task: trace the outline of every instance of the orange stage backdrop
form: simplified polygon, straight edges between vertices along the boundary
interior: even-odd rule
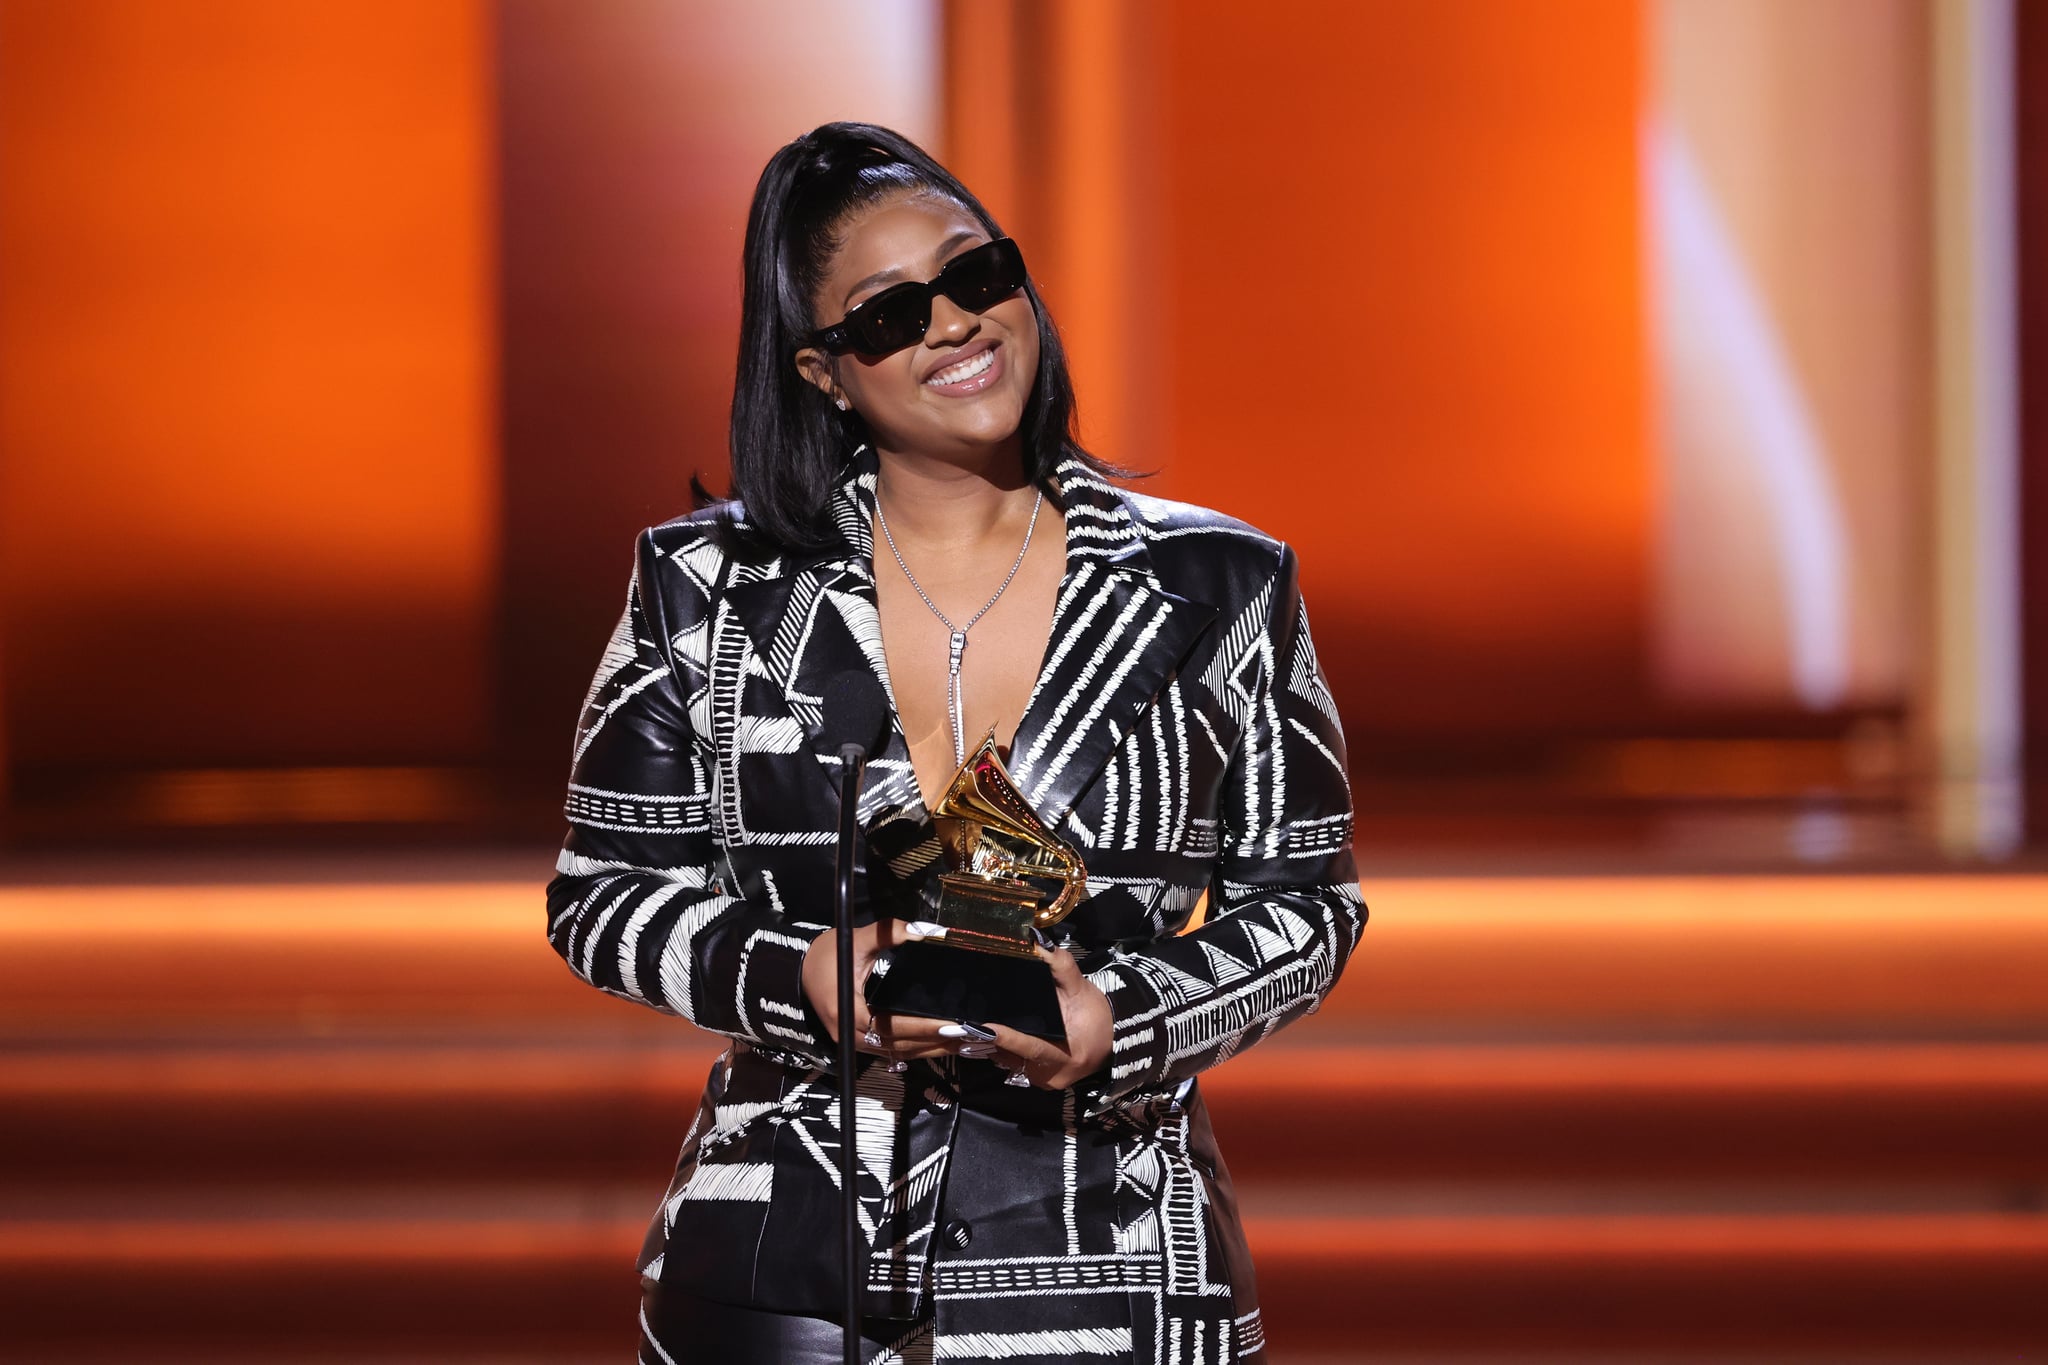
[[[228,765],[288,762],[481,759],[490,739],[489,651],[498,511],[488,6],[480,0],[277,5],[264,0],[70,0],[0,5],[0,526],[7,746],[16,765]]]
[[[1639,4],[1617,0],[1534,6],[1505,1],[1299,4],[1276,14],[1218,0],[1108,4],[1001,2],[949,10],[948,157],[1029,249],[1074,354],[1085,436],[1104,455],[1160,473],[1150,491],[1218,505],[1291,540],[1301,553],[1322,649],[1357,748],[1628,729],[1645,721],[1650,505],[1637,165],[1644,36]]]
[[[501,808],[552,813],[577,700],[618,607],[633,532],[685,508],[690,471],[720,481],[745,199],[759,165],[780,141],[830,116],[889,121],[936,146],[1025,242],[1071,342],[1086,438],[1108,456],[1160,472],[1151,490],[1220,506],[1289,539],[1301,552],[1323,653],[1366,778],[1554,761],[1572,745],[1684,727],[1651,693],[1652,494],[1638,139],[1648,35],[1636,0],[1306,2],[1269,14],[1214,0],[817,4],[797,32],[751,22],[747,5],[554,5],[523,0],[404,4],[0,0],[0,636],[6,749],[19,805],[47,796],[52,775],[110,769],[381,768],[390,779],[305,808],[407,820],[451,802],[498,829]],[[218,809],[248,810],[270,799],[253,786]]]
[[[1624,1],[1320,4],[1281,24],[1255,7],[1207,2],[1176,8],[1168,39],[1168,224],[1175,241],[1168,327],[1173,391],[1164,488],[1198,500],[1213,500],[1295,542],[1353,730],[1371,736],[1606,728],[1639,719],[1649,542],[1636,175],[1642,41],[1638,5]]]

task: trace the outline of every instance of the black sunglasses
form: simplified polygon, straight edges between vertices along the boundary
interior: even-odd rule
[[[872,357],[885,355],[920,341],[929,327],[933,296],[942,295],[966,311],[978,313],[1007,298],[1023,287],[1028,277],[1021,252],[1012,238],[998,238],[954,257],[932,281],[897,283],[851,308],[839,324],[813,332],[810,342],[835,355],[855,352]]]

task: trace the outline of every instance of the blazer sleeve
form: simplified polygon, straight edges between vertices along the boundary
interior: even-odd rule
[[[578,728],[566,805],[569,832],[547,892],[549,942],[578,976],[605,992],[675,1015],[805,1067],[828,1067],[833,1044],[805,999],[800,974],[805,951],[824,926],[796,924],[775,908],[737,895],[712,825],[712,775],[692,724],[691,705],[708,687],[701,650],[678,649],[672,624],[701,642],[714,604],[693,576],[677,573],[677,615],[694,618],[671,623],[657,575],[663,562],[650,531],[640,534],[627,606],[589,689]]]
[[[1115,1019],[1109,1067],[1084,1087],[1088,1110],[1098,1113],[1132,1090],[1178,1082],[1226,1059],[1321,1005],[1358,941],[1367,917],[1351,852],[1352,808],[1341,725],[1314,651],[1292,549],[1282,545],[1275,574],[1237,620],[1254,629],[1228,631],[1226,638],[1249,638],[1260,659],[1247,704],[1250,716],[1219,791],[1220,848],[1207,919],[1191,932],[1118,954],[1088,975],[1108,998]]]

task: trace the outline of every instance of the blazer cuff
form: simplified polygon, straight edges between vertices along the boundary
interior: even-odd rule
[[[1112,1047],[1106,1067],[1076,1087],[1083,1100],[1081,1112],[1090,1118],[1106,1111],[1131,1092],[1164,1082],[1168,1072],[1169,1038],[1166,999],[1145,968],[1133,957],[1123,956],[1087,973],[1087,979],[1103,992],[1112,1010]]]
[[[772,928],[758,927],[749,934],[743,953],[739,984],[742,995],[750,1004],[749,1017],[758,1050],[800,1059],[803,1067],[834,1067],[834,1042],[808,1001],[803,984],[803,962],[810,945],[823,931],[821,927],[783,923]]]

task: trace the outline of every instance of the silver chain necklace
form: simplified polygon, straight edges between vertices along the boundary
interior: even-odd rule
[[[948,693],[948,713],[951,726],[956,765],[964,763],[965,753],[962,705],[961,667],[969,631],[1007,590],[1021,566],[1028,551],[1044,497],[1043,489],[1038,491],[1022,546],[1008,573],[990,598],[963,624],[956,626],[937,606],[919,583],[902,556],[888,527],[878,482],[875,507],[877,522],[900,570],[924,604],[949,632]]]

